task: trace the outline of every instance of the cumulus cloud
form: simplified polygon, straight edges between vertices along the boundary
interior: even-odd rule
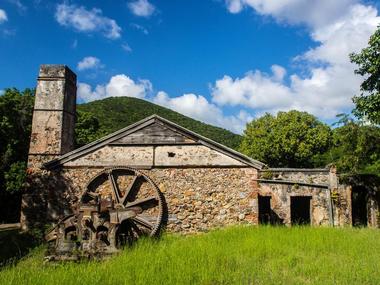
[[[313,40],[320,43],[319,46],[307,52],[304,56],[305,59],[313,61],[321,61],[333,64],[344,64],[349,61],[348,54],[352,52],[358,52],[366,45],[370,36],[376,29],[376,28],[380,23],[380,17],[377,15],[378,11],[373,7],[358,4],[350,7],[349,12],[329,25],[317,28],[312,31],[311,36]]]
[[[0,24],[7,21],[8,19],[6,12],[2,9],[0,9]]]
[[[256,116],[266,112],[295,109],[307,111],[325,119],[334,118],[337,113],[348,111],[352,108],[351,96],[358,94],[361,78],[353,73],[355,68],[349,61],[348,54],[352,52],[356,52],[367,45],[368,38],[375,30],[380,21],[377,11],[374,7],[357,4],[353,1],[343,0],[328,2],[324,0],[319,1],[295,0],[262,1],[258,0],[228,0],[227,4],[230,12],[237,13],[245,7],[253,7],[257,13],[273,17],[280,22],[285,21],[292,24],[306,24],[309,28],[311,38],[316,42],[317,46],[296,57],[295,60],[304,66],[304,74],[291,73],[281,66],[273,64],[269,73],[258,70],[249,71],[240,78],[234,78],[227,75],[215,81],[210,87],[211,101],[203,96],[191,93],[184,94],[177,97],[171,97],[162,90],[152,97],[147,96],[153,89],[151,83],[147,80],[141,80],[135,81],[123,74],[114,76],[107,84],[99,85],[92,89],[90,85],[79,83],[78,93],[80,98],[85,101],[100,99],[111,96],[129,96],[148,99],[157,104],[164,106],[201,121],[219,126],[241,133],[246,123]],[[223,106],[231,106],[242,107],[245,111],[238,111],[233,115],[225,115]],[[303,3],[307,3],[311,5],[308,9],[302,11]],[[331,4],[332,11],[327,11],[327,3]],[[313,7],[318,11],[309,11]]]
[[[273,75],[266,74],[259,71],[250,71],[242,78],[233,79],[232,77],[226,75],[222,78],[216,81],[212,88],[213,101],[219,105],[229,105],[234,106],[243,105],[252,108],[263,109],[270,108],[274,105],[281,107],[287,106],[289,103],[290,90],[283,83],[278,81],[278,74],[273,73]]]
[[[251,117],[245,112],[241,111],[238,116],[225,116],[220,108],[214,104],[210,103],[204,96],[193,94],[191,93],[176,97],[171,97],[166,93],[161,91],[153,98],[153,102],[159,105],[169,108],[192,118],[211,124],[226,128],[238,133],[242,132],[245,125]]]
[[[145,17],[149,17],[150,16],[154,13],[155,9],[155,6],[148,2],[150,1],[146,0],[135,0],[137,1],[132,1],[128,3],[128,7],[133,14],[137,16]]]
[[[93,88],[87,83],[78,83],[78,97],[81,101],[86,102],[103,99],[109,97],[119,97],[123,96],[140,98],[151,101],[154,103],[201,121],[207,123],[222,127],[241,134],[246,123],[252,119],[251,115],[244,111],[240,111],[237,115],[225,116],[221,108],[210,102],[203,96],[190,93],[175,97],[170,97],[166,92],[162,91],[158,92],[155,96],[147,96],[152,93],[153,87],[149,80],[141,80],[135,81],[123,73],[112,77],[108,83],[99,85]]]
[[[95,8],[91,9],[87,9],[83,6],[71,5],[63,3],[58,5],[56,10],[55,17],[58,23],[63,26],[70,27],[74,29],[79,32],[98,32],[102,33],[105,37],[111,39],[115,39],[120,38],[122,29],[118,25],[115,20],[103,16],[101,9]]]
[[[304,23],[312,27],[322,26],[330,23],[336,20],[340,16],[348,11],[350,6],[360,1],[358,0],[317,0],[319,1],[311,0],[225,0],[228,10],[232,13],[239,13],[246,7],[253,8],[258,14],[272,17],[281,22],[286,22],[292,24],[297,24]]]
[[[119,97],[124,96],[140,98],[144,98],[148,93],[152,91],[152,85],[150,81],[145,79],[142,79],[135,81],[123,73],[112,77],[108,83],[103,85],[97,85],[94,89],[89,85],[85,83],[78,83],[78,98],[83,101],[86,102],[103,99],[109,97]]]
[[[256,9],[258,13],[271,15],[280,20],[286,20],[291,23],[302,22],[309,24],[311,38],[320,45],[296,57],[296,60],[305,65],[307,76],[302,76],[295,73],[286,78],[286,69],[273,64],[271,75],[258,70],[248,72],[241,78],[232,78],[227,75],[215,82],[211,89],[213,100],[218,105],[246,106],[253,109],[257,112],[275,112],[281,110],[295,109],[308,111],[324,119],[334,118],[337,113],[348,111],[353,107],[351,98],[359,92],[359,87],[362,80],[359,76],[354,74],[355,67],[349,60],[349,53],[359,51],[366,46],[370,35],[375,31],[380,19],[377,15],[377,11],[374,7],[356,4],[341,8],[340,15],[323,10],[325,1],[314,1],[309,10],[319,3],[321,10],[314,13],[328,13],[320,18],[314,15],[308,21],[305,15],[311,11],[306,10],[298,15],[290,14],[289,9],[307,1],[290,0],[276,1],[236,0],[243,6],[249,6]],[[349,4],[356,1],[334,1],[333,8],[343,3]],[[236,11],[231,6],[236,1],[232,0],[226,2],[231,12]]]
[[[89,57],[84,57],[77,65],[77,69],[80,71],[92,69],[97,69],[102,67],[103,66],[101,63],[100,59],[97,58],[92,56],[87,56]]]

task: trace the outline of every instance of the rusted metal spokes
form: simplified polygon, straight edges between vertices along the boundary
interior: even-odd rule
[[[142,236],[153,236],[157,235],[162,224],[163,214],[163,197],[158,188],[146,174],[132,168],[120,167],[107,169],[101,172],[89,182],[82,196],[77,212],[61,221],[46,237],[51,241],[55,240],[55,249],[56,255],[64,255],[75,248],[86,253],[94,254],[115,252],[124,245],[128,245]]]

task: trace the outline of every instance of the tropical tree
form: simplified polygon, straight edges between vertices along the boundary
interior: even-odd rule
[[[372,125],[364,125],[358,121],[349,120],[344,123],[344,125],[333,130],[333,141],[331,149],[323,155],[326,162],[334,163],[336,165],[339,172],[354,174],[374,174],[378,175],[380,172],[380,128]]]
[[[350,56],[351,62],[356,63],[359,67],[354,72],[365,77],[361,85],[361,94],[352,98],[356,106],[353,113],[360,118],[363,118],[375,124],[380,124],[380,25],[371,37],[366,48],[362,49],[360,53],[352,53]]]
[[[14,88],[5,89],[4,94],[0,95],[0,222],[10,222],[18,220],[20,209],[20,200],[22,191],[26,186],[26,171],[31,129],[34,99],[34,90],[28,89],[21,91]],[[79,111],[77,116],[76,137],[76,141],[77,145],[86,144],[104,135],[100,130],[99,122],[95,116],[89,113]]]
[[[34,91],[30,89],[26,89],[21,92],[16,89],[6,89],[4,94],[0,98],[0,182],[2,186],[6,180],[7,182],[7,177],[12,178],[13,182],[6,183],[7,187],[5,189],[11,192],[16,192],[18,188],[22,188],[23,184],[22,179],[17,175],[23,172],[19,168],[22,168],[21,164],[24,163],[24,171],[25,169],[25,163],[27,159],[29,143],[29,139],[31,130],[32,114],[34,99]],[[17,180],[21,183],[16,183]]]
[[[314,116],[305,112],[293,110],[288,112],[280,112],[275,116],[267,113],[263,116],[248,123],[244,132],[243,139],[239,150],[247,155],[264,162],[273,167],[307,167],[320,166],[314,158],[328,150],[331,142],[331,131],[328,125],[321,122]]]
[[[0,96],[0,222],[14,222],[18,220],[20,205],[21,191],[25,186],[25,179],[26,163],[28,151],[31,128],[32,114],[34,99],[34,91],[30,89],[26,89],[21,92],[16,89],[6,89],[3,95]]]

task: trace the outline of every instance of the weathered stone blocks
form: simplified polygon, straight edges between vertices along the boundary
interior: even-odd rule
[[[30,147],[29,153],[33,156],[29,158],[29,167],[39,166],[38,162],[45,159],[38,158],[39,154],[40,156],[53,155],[58,156],[73,150],[74,146],[74,132],[76,105],[76,76],[68,67],[61,65],[41,65],[37,84],[35,100]]]

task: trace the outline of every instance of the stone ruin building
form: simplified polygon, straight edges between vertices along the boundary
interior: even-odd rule
[[[53,244],[57,255],[67,255],[76,248],[88,253],[110,253],[144,235],[157,235],[161,229],[171,232],[188,233],[201,232],[228,225],[245,224],[257,225],[264,223],[289,225],[298,224],[309,224],[315,226],[350,226],[354,221],[352,195],[355,190],[352,186],[339,183],[339,178],[334,168],[318,169],[297,169],[271,168],[260,162],[180,126],[166,119],[153,115],[80,148],[74,149],[74,128],[76,116],[76,76],[68,67],[61,65],[42,65],[39,72],[35,100],[28,166],[30,189],[23,195],[21,221],[22,228],[26,229],[48,223],[56,226],[46,234],[46,238]],[[379,221],[378,204],[375,199],[368,199],[365,205],[368,226],[377,226]]]

